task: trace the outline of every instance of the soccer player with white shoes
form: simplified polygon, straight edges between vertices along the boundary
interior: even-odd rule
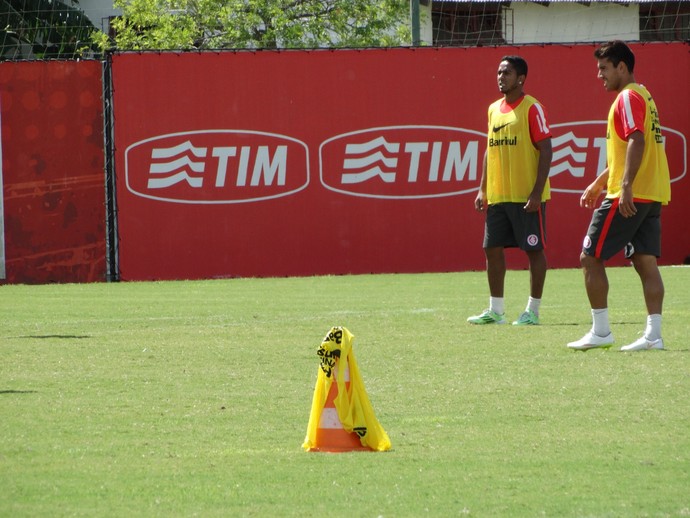
[[[609,286],[604,263],[621,250],[625,250],[625,257],[630,259],[641,280],[648,315],[644,335],[637,340],[622,347],[621,351],[639,351],[664,348],[661,332],[664,285],[656,262],[661,250],[661,207],[670,201],[670,175],[662,137],[658,111],[652,96],[644,86],[636,83],[633,73],[635,61],[634,54],[624,42],[616,40],[602,45],[594,52],[598,65],[598,75],[607,91],[617,92],[617,96],[609,111],[607,131],[607,168],[584,192],[579,203],[583,207],[593,209],[605,187],[606,196],[600,207],[594,211],[580,258],[583,269],[586,289],[591,308],[593,324],[591,329],[582,339],[566,344],[569,349],[585,351],[594,348],[610,348],[614,342],[609,322],[607,301]]]

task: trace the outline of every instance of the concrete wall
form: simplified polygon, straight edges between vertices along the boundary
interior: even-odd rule
[[[552,2],[547,6],[529,2],[514,2],[510,3],[510,10],[504,14],[504,31],[506,43],[511,44],[596,42],[617,39],[632,41],[639,41],[639,4],[631,3],[627,5],[615,3],[592,3],[588,6],[575,2]],[[421,25],[421,40],[428,45],[432,45],[433,29],[431,12],[432,4],[420,7]]]
[[[611,3],[584,5],[575,2],[561,3],[551,2],[548,7],[528,2],[512,2],[510,7],[513,11],[512,42],[516,44],[537,43],[553,43],[588,42],[618,39],[633,41],[639,40],[639,4],[624,5]],[[506,39],[510,42],[510,30],[507,30]]]

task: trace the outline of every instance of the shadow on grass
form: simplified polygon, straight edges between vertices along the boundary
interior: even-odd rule
[[[83,339],[92,338],[88,335],[29,335],[27,336],[22,336],[19,338],[28,339]]]
[[[0,390],[0,395],[13,394],[32,394],[37,392],[38,391],[30,390]]]
[[[591,326],[591,321],[584,322],[583,320],[579,322],[540,322],[540,327],[561,327],[580,326],[584,327]],[[633,325],[638,324],[641,322],[629,321],[610,321],[611,328],[618,325]]]

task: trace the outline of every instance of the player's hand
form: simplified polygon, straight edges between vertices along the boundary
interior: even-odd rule
[[[596,181],[588,186],[583,193],[580,199],[580,206],[584,208],[593,209],[596,205],[597,201],[601,195],[603,191],[603,187],[599,186]]]
[[[632,217],[636,214],[637,210],[633,200],[632,189],[629,187],[624,187],[621,192],[618,209],[621,215],[626,218]]]
[[[477,195],[474,201],[475,209],[480,212],[482,212],[486,209],[487,205],[487,201],[486,200],[485,195],[482,191],[478,191]]]
[[[537,212],[541,206],[541,195],[539,195],[532,193],[529,197],[526,203],[523,208],[527,212]]]

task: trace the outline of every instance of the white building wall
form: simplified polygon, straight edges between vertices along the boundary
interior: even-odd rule
[[[422,44],[431,45],[433,41],[433,30],[432,19],[431,15],[432,11],[431,1],[429,1],[427,5],[420,5],[420,40]]]
[[[614,3],[593,3],[588,6],[573,2],[552,2],[547,6],[529,2],[514,2],[510,3],[513,13],[512,42],[516,44],[539,43],[562,43],[604,41],[615,39],[639,41],[639,4],[631,3],[627,5]],[[505,39],[510,43],[510,33]]]
[[[505,39],[509,43],[521,44],[538,43],[557,43],[596,42],[618,39],[629,41],[639,41],[639,3],[624,4],[603,2],[596,2],[586,5],[575,2],[552,2],[547,6],[529,2],[512,1],[510,5],[511,13],[504,16]],[[420,5],[420,31],[421,41],[429,46],[433,43],[433,30],[431,12],[431,1],[428,6]]]
[[[78,6],[85,14],[94,25],[95,27],[104,31],[107,31],[109,26],[108,18],[121,15],[121,10],[113,9],[113,0],[79,0]]]

